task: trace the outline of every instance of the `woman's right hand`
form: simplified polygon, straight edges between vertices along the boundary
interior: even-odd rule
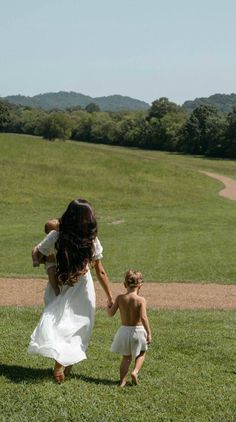
[[[108,298],[107,303],[108,308],[111,308],[114,302],[113,298],[111,297],[112,298]]]

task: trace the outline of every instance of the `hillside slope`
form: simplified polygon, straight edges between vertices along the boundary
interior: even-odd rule
[[[113,111],[132,110],[132,111],[139,110],[146,110],[149,108],[149,104],[145,102],[125,96],[117,95],[112,95],[104,97],[96,97],[94,98],[80,93],[60,91],[56,93],[48,93],[36,95],[32,97],[20,95],[13,95],[5,97],[4,98],[11,103],[18,105],[22,105],[27,106],[34,108],[41,108],[46,110],[55,109],[65,110],[65,109],[73,107],[80,106],[84,109],[89,103],[94,103],[98,105],[102,111]]]
[[[183,105],[183,109],[184,108],[190,112],[191,112],[196,108],[201,105],[208,105],[216,107],[219,111],[226,113],[228,113],[232,111],[234,106],[235,108],[236,106],[236,94],[233,93],[229,95],[225,94],[215,94],[208,97],[196,98],[195,100],[189,101],[185,101]]]

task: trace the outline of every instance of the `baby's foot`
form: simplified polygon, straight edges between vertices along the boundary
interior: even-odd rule
[[[131,374],[132,384],[134,385],[138,385],[138,374],[135,370],[134,371],[133,370]]]
[[[56,382],[60,384],[60,383],[64,382],[65,377],[64,374],[63,367],[60,363],[56,362],[55,363],[53,375]]]
[[[66,367],[65,367],[64,371],[64,375],[67,376],[69,376],[71,372],[71,370],[73,366],[74,365],[70,365]]]

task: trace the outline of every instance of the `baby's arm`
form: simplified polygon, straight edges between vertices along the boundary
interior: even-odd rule
[[[40,251],[39,251],[37,246],[35,246],[32,250],[32,255],[33,267],[38,267],[43,261],[45,257]]]
[[[52,231],[33,249],[32,254],[32,258],[36,254],[39,258],[39,263],[44,261],[46,271],[48,275],[49,281],[51,285],[54,290],[57,296],[60,292],[56,275],[56,262],[55,255],[51,253],[54,248],[54,246],[57,236],[57,232],[53,231]]]
[[[113,316],[114,316],[119,306],[119,296],[117,296],[114,303],[110,306],[108,304],[107,309],[108,315],[112,317]]]
[[[144,327],[147,333],[147,342],[150,343],[151,343],[152,339],[151,331],[147,314],[146,307],[146,301],[143,297],[141,303],[140,316],[141,320]]]

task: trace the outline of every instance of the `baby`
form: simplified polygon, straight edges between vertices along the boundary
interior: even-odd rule
[[[138,373],[144,362],[146,350],[152,339],[151,332],[146,310],[146,300],[138,295],[143,282],[143,278],[141,272],[129,270],[125,275],[125,280],[124,284],[127,290],[126,294],[121,294],[117,296],[114,303],[111,307],[107,307],[108,316],[114,316],[119,307],[121,322],[121,326],[118,330],[115,336],[110,350],[123,356],[120,365],[120,379],[119,386],[123,388],[126,384],[126,379],[131,362],[133,357],[135,360],[135,366],[131,374],[132,383],[137,386],[138,382]]]
[[[56,295],[57,296],[60,292],[60,291],[56,277],[55,273],[56,265],[56,260],[54,255],[52,254],[48,256],[43,255],[39,250],[37,245],[33,248],[32,253],[33,268],[34,267],[38,267],[41,263],[45,263],[45,268],[48,275],[49,282],[51,285]],[[59,230],[59,220],[57,219],[51,219],[46,223],[44,228],[46,234],[53,230]]]

